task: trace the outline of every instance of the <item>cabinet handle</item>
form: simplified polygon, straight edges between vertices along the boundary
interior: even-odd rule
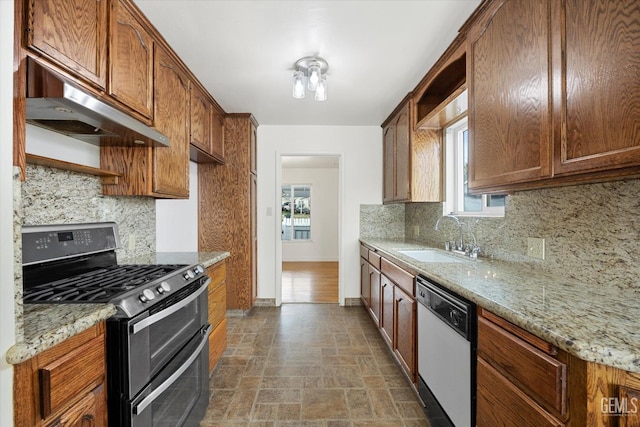
[[[124,21],[118,20],[118,24],[128,26],[133,29],[134,33],[135,32],[138,39],[143,48],[148,50],[148,49],[139,30],[132,24]]]

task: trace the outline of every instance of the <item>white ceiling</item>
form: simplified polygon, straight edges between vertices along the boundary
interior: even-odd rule
[[[481,0],[400,0],[342,1],[278,0],[136,0],[137,4],[226,112],[251,112],[262,125],[380,125],[408,92],[412,90],[453,40],[460,27],[478,5]],[[309,55],[319,55],[328,61],[328,101],[318,103],[308,92],[305,99],[292,99],[291,78],[295,61]]]

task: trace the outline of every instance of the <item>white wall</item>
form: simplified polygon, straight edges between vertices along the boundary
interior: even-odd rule
[[[190,252],[197,251],[198,240],[197,235],[198,206],[197,199],[198,194],[197,179],[197,164],[190,161],[190,198],[184,200],[156,199],[156,250],[163,252]],[[100,168],[100,147],[31,125],[27,125],[27,142],[26,151],[29,153],[93,167]]]
[[[156,250],[159,252],[196,252],[198,248],[198,183],[197,164],[190,161],[189,191],[190,199],[170,200],[156,200]]]
[[[281,272],[282,250],[280,235],[281,159],[281,155],[330,155],[340,157],[339,189],[339,302],[344,305],[344,298],[359,298],[359,214],[360,204],[382,204],[382,141],[381,128],[376,126],[273,126],[263,125],[258,128],[258,298],[274,298],[278,305],[281,301]]]
[[[0,0],[0,296],[0,426],[13,426],[12,376],[13,372],[13,367],[5,362],[6,350],[15,343],[14,286],[13,216],[13,114],[13,37],[14,1]]]
[[[282,184],[302,184],[311,186],[311,241],[286,241],[282,243],[282,261],[338,261],[339,252],[338,237],[338,210],[339,168],[282,168]]]

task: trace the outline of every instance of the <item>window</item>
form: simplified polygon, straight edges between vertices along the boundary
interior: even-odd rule
[[[444,206],[444,214],[453,213],[458,215],[477,216],[504,216],[505,195],[474,195],[468,193],[468,122],[466,117],[445,129],[446,155],[446,194]]]
[[[311,186],[307,185],[300,185],[284,184],[282,188],[281,217],[282,223],[282,241],[307,241],[311,239]]]

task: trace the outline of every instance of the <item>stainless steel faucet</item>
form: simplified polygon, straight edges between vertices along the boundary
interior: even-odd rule
[[[445,218],[449,218],[455,221],[457,228],[458,226],[459,232],[459,240],[453,249],[462,250],[464,250],[463,232],[462,228],[462,224],[458,217],[453,214],[446,214],[448,215],[444,215],[438,219],[435,225],[434,230],[438,231],[439,225],[441,220]]]
[[[447,214],[439,218],[436,223],[434,229],[436,232],[439,228],[440,221],[445,218],[449,218],[456,222],[459,232],[459,240],[456,242],[445,242],[445,249],[453,251],[464,255],[473,259],[477,259],[480,249],[477,243],[475,235],[470,228],[469,231],[473,239],[473,244],[465,244],[463,237],[463,224],[455,214]]]

